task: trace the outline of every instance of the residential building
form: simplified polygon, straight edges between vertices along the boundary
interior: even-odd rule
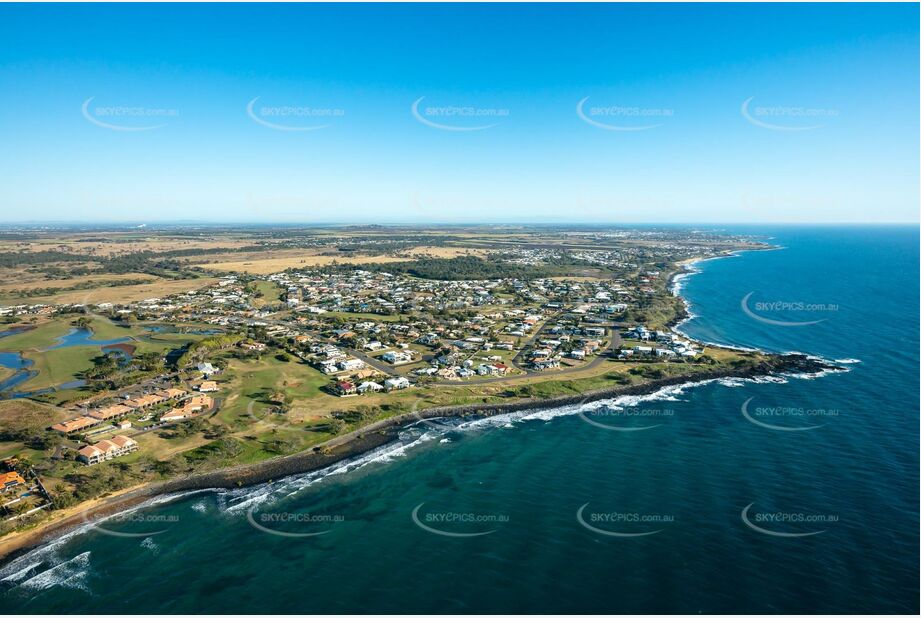
[[[88,465],[92,465],[118,457],[125,455],[136,450],[138,446],[134,440],[126,436],[118,435],[110,439],[106,440],[102,440],[92,445],[88,445],[78,450],[78,459]]]

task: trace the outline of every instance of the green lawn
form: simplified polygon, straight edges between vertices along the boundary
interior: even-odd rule
[[[28,349],[43,349],[54,345],[60,337],[65,336],[73,327],[68,320],[57,318],[28,331],[7,337],[0,341],[0,346],[5,350],[20,351]]]
[[[254,282],[254,286],[258,291],[262,292],[262,297],[256,299],[255,305],[260,306],[267,304],[273,304],[282,301],[285,290],[274,282],[261,280]]]
[[[79,373],[92,367],[91,359],[101,354],[100,348],[93,346],[77,346],[57,349],[45,352],[39,352],[30,350],[23,353],[24,357],[33,361],[32,369],[37,370],[39,374],[20,385],[17,390],[35,390],[52,386],[79,379]]]

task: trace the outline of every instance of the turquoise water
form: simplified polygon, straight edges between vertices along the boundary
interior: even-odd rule
[[[918,228],[790,228],[742,230],[772,236],[784,249],[701,263],[700,273],[681,282],[697,317],[681,327],[700,339],[780,351],[797,350],[841,361],[848,373],[760,382],[723,381],[580,411],[573,408],[464,424],[424,425],[404,432],[401,444],[330,471],[239,490],[190,494],[70,537],[1,567],[2,607],[9,612],[45,613],[180,612],[362,612],[589,612],[918,612]],[[761,318],[783,322],[823,321],[808,326],[780,326]],[[758,304],[787,302],[785,310]],[[826,306],[806,311],[797,304]]]

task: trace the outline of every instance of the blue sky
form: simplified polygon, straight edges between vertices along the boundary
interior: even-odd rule
[[[726,222],[917,222],[919,185],[919,17],[917,4],[628,5],[14,5],[0,4],[0,201],[3,221],[417,222]]]

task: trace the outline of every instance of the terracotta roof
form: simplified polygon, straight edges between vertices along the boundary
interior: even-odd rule
[[[54,425],[51,428],[61,432],[68,433],[89,427],[98,424],[98,419],[87,417],[86,416],[68,420]]]
[[[9,472],[0,474],[0,486],[3,486],[19,484],[23,484],[26,482],[18,472],[12,471],[14,472]]]
[[[118,404],[90,411],[88,416],[101,420],[105,420],[131,412],[133,408],[123,405]]]

